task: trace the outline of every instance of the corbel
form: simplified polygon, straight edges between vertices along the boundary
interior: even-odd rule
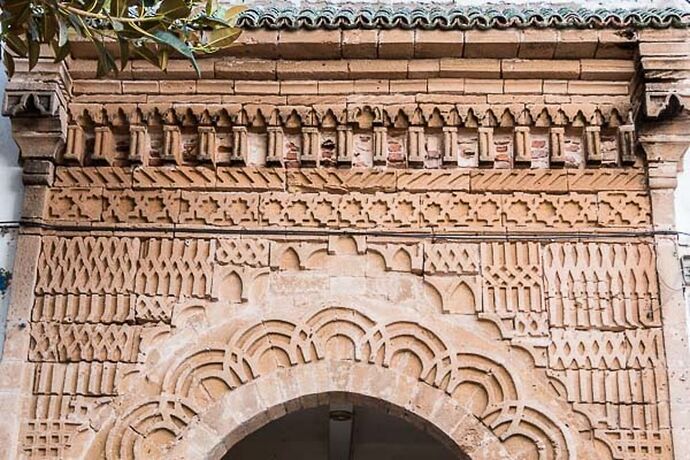
[[[161,151],[161,160],[166,161],[172,161],[179,165],[183,164],[182,151],[182,142],[180,128],[175,124],[163,124],[163,143]]]
[[[143,124],[132,124],[129,128],[130,136],[129,155],[129,159],[134,162],[148,165],[149,161],[150,144],[149,139],[147,126]]]

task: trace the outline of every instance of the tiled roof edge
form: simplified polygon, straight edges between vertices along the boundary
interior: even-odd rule
[[[427,6],[399,7],[365,5],[361,6],[323,6],[298,8],[290,7],[251,7],[242,13],[238,20],[238,25],[245,29],[313,30],[318,29],[386,29],[473,30],[520,28],[585,28],[592,29],[617,28],[690,28],[690,9],[668,8],[596,9],[562,7],[556,8],[482,7]]]

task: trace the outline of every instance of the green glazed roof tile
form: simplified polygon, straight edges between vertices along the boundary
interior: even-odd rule
[[[395,28],[410,29],[452,29],[456,30],[522,28],[683,28],[690,27],[690,9],[649,7],[643,8],[622,9],[558,7],[544,7],[540,8],[512,6],[462,7],[455,6],[419,5],[411,7],[400,6],[364,5],[358,6],[329,5],[309,7],[271,7],[253,6],[242,13],[238,20],[238,25],[246,29],[281,29],[286,30],[309,29],[391,29]]]

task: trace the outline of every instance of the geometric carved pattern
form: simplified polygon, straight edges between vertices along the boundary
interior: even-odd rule
[[[137,360],[141,328],[137,326],[105,325],[77,325],[37,322],[31,325],[31,345],[29,355],[31,361],[68,361],[72,362],[85,361],[114,361],[133,362]]]
[[[542,293],[541,248],[538,243],[518,243],[481,243],[482,269],[484,284],[484,311],[495,314],[502,318],[512,318],[517,312],[544,312]]]
[[[552,243],[544,247],[544,271],[551,325],[555,327],[593,327],[616,330],[623,328],[661,326],[654,247],[648,243],[625,244],[599,243]]]
[[[399,228],[419,227],[443,230],[459,229],[497,231],[514,230],[580,229],[595,230],[601,228],[648,228],[650,221],[649,198],[647,192],[553,193],[516,193],[431,191],[424,193],[400,191],[394,193],[353,191],[346,194],[329,192],[338,190],[338,183],[318,186],[328,192],[293,193],[289,192],[209,192],[190,189],[178,190],[108,190],[69,188],[52,191],[44,219],[49,222],[75,224],[81,226],[124,224],[131,226],[150,224],[156,226],[177,224],[194,226],[255,227],[291,227],[370,228],[374,227]]]
[[[532,352],[536,366],[552,378],[557,392],[573,408],[586,415],[596,433],[616,454],[622,442],[638,442],[640,450],[655,449],[653,440],[666,437],[670,426],[661,333],[653,247],[650,243],[463,242],[376,237],[243,237],[210,239],[91,237],[46,237],[40,258],[53,273],[62,274],[59,262],[70,261],[69,270],[88,265],[89,272],[115,281],[126,277],[110,271],[128,269],[127,282],[111,281],[120,289],[115,293],[104,292],[107,287],[71,273],[64,284],[39,274],[31,331],[30,359],[37,362],[33,394],[39,411],[24,426],[24,452],[40,455],[47,450],[65,452],[82,422],[73,411],[91,412],[97,399],[117,397],[117,384],[136,362],[146,358],[147,343],[159,333],[150,324],[185,324],[183,317],[219,299],[246,302],[257,272],[270,266],[272,275],[286,278],[272,288],[286,296],[308,297],[322,287],[294,279],[295,271],[317,274],[331,268],[347,275],[358,265],[367,274],[373,254],[381,260],[374,265],[385,274],[417,275],[438,296],[437,313],[478,316],[498,324],[503,338]],[[382,325],[351,309],[329,308],[300,324],[285,320],[267,321],[234,337],[223,350],[233,350],[221,376],[212,373],[202,378],[223,380],[220,386],[209,381],[203,391],[166,378],[166,395],[183,391],[181,400],[154,399],[134,410],[138,414],[171,413],[176,421],[170,432],[180,435],[198,412],[219,396],[278,367],[304,365],[324,359],[352,359],[406,373],[465,402],[476,390],[455,381],[454,367],[463,361],[469,372],[506,372],[490,365],[487,371],[480,362],[487,358],[453,353],[439,336],[415,323],[398,322]],[[568,444],[553,419],[519,403],[519,386],[503,384],[491,394],[504,394],[502,403],[483,405],[473,414],[498,435],[508,433],[509,419],[552,426],[531,440],[562,450]],[[127,431],[118,441],[117,426],[110,432],[108,456],[127,458],[133,448]],[[32,426],[61,427],[60,441],[44,449]],[[348,330],[341,321],[354,321],[366,334],[348,339],[319,337],[320,330],[341,338]],[[229,353],[202,341],[204,350],[196,352],[194,360]],[[567,304],[587,306],[575,309],[575,317],[558,309]],[[231,273],[240,280],[239,291],[228,284]],[[143,434],[156,429],[147,422],[137,427]],[[270,345],[256,348],[264,336]],[[339,256],[350,261],[340,269]],[[415,339],[429,342],[415,346]]]
[[[67,238],[47,236],[43,238],[43,244],[38,266],[40,267],[36,289],[37,294],[93,293],[98,294],[118,294],[132,291],[134,287],[134,277],[136,270],[136,261],[139,255],[139,240],[127,238],[81,237]]]
[[[68,323],[118,323],[131,322],[133,318],[133,304],[135,296],[127,294],[107,294],[103,295],[85,294],[78,295],[68,294],[49,295],[37,296],[32,313],[32,321],[52,321]]]
[[[141,294],[152,295],[183,297],[205,297],[210,295],[213,272],[212,266],[215,249],[215,240],[210,240],[149,239],[142,244],[142,254],[138,261],[138,273],[136,281],[136,292]]]
[[[598,195],[599,207],[599,223],[604,226],[617,227],[641,227],[651,225],[651,207],[649,195],[643,192],[600,192]]]
[[[425,245],[425,273],[431,274],[442,273],[471,274],[477,274],[480,266],[479,245],[475,244],[461,243],[443,243],[439,244],[429,244]]]
[[[131,429],[143,436],[160,439],[164,447],[182,434],[193,418],[223,396],[248,382],[282,367],[305,365],[326,359],[347,359],[392,369],[438,388],[466,403],[469,395],[479,389],[487,399],[477,406],[468,406],[476,418],[484,422],[503,440],[524,437],[545,451],[545,458],[567,458],[575,453],[575,447],[562,430],[545,412],[532,409],[521,398],[521,391],[508,368],[486,356],[470,353],[451,353],[441,338],[421,325],[404,321],[379,323],[355,310],[332,307],[319,311],[300,322],[275,318],[241,330],[228,343],[219,343],[211,339],[204,345],[185,350],[168,370],[162,382],[162,394],[169,396],[147,398],[123,408],[113,428],[108,432],[105,455],[108,459],[135,457],[139,451],[136,444],[137,437],[129,434]],[[160,425],[153,421],[171,416],[172,423]]]
[[[55,173],[55,187],[91,187],[89,188],[104,187],[110,189],[118,189],[130,187],[132,184],[132,171],[128,168],[106,167],[57,167]]]
[[[662,338],[660,329],[634,330],[627,330],[623,332],[595,331],[584,331],[552,329],[553,342],[549,349],[549,366],[553,369],[577,369],[582,368],[607,370],[652,368],[659,365],[662,348]]]
[[[73,394],[99,396],[116,394],[117,371],[122,369],[123,364],[112,362],[82,362],[75,363],[40,363],[36,364],[34,383],[34,394],[52,394],[56,395]]]
[[[220,264],[225,265],[229,264],[255,267],[268,266],[269,260],[269,241],[265,240],[245,238],[234,238],[230,239],[217,239],[216,259]]]
[[[179,192],[173,191],[140,191],[104,191],[104,202],[103,221],[111,223],[126,223],[130,224],[143,223],[177,223],[179,212]]]
[[[566,195],[528,194],[516,192],[504,198],[503,207],[506,223],[509,228],[527,227],[548,228],[564,228],[597,227],[596,197],[594,195],[573,193]]]
[[[257,195],[251,194],[214,192],[212,193],[183,191],[181,197],[181,208],[178,223],[185,224],[231,226],[258,226],[258,207],[259,199]]]

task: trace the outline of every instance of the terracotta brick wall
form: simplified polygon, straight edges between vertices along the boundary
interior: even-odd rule
[[[317,31],[296,35],[259,32],[250,57],[224,57],[202,62],[202,79],[192,80],[185,63],[174,63],[166,76],[135,61],[118,81],[92,80],[93,62],[85,58],[70,63],[67,99],[48,94],[45,106],[58,107],[64,145],[25,167],[24,227],[18,254],[22,283],[14,297],[9,354],[21,372],[20,450],[28,457],[101,458],[218,458],[249,432],[283,414],[317,404],[320,394],[344,393],[377,399],[440,430],[449,444],[475,458],[575,458],[672,459],[672,418],[675,414],[678,326],[669,325],[673,240],[662,203],[676,172],[637,145],[640,76],[630,46],[599,31],[544,32],[544,46],[526,46],[536,34],[466,33],[461,43],[444,33]],[[660,139],[646,131],[644,149]],[[323,59],[306,61],[305,52],[316,53]]]

